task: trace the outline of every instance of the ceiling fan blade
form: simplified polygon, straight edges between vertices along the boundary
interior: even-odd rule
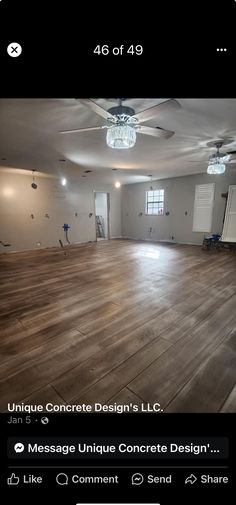
[[[203,159],[198,161],[196,160],[188,160],[188,163],[207,163],[209,162],[209,158],[207,159]],[[235,164],[236,162],[236,156],[234,156],[236,155],[232,156],[229,160],[224,162],[225,165],[231,164]]]
[[[105,119],[115,119],[115,117],[110,113],[92,100],[88,99],[82,99],[81,98],[75,99],[89,108],[94,112]]]
[[[78,133],[87,131],[100,130],[105,128],[109,128],[105,125],[103,126],[94,127],[82,128],[70,130],[60,131],[59,133],[63,134],[74,133]]]
[[[230,157],[229,163],[231,161],[236,161],[236,151],[232,151],[227,153]]]
[[[157,105],[145,110],[138,113],[133,116],[132,117],[136,119],[140,122],[144,122],[156,117],[160,114],[169,110],[175,110],[179,108],[181,108],[181,106],[177,101],[173,99],[169,99]]]
[[[173,136],[175,132],[166,130],[158,127],[154,127],[140,126],[136,131],[143,134],[148,135],[154,136],[160,138],[169,138]]]

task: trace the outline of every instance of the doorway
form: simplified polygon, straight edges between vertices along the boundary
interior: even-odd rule
[[[95,192],[95,210],[96,232],[96,240],[98,241],[103,240],[107,240],[110,238],[109,227],[109,193],[97,192]]]

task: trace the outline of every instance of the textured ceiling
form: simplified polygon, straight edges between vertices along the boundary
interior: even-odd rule
[[[123,184],[148,180],[148,175],[152,174],[154,179],[187,175],[197,173],[206,172],[208,156],[215,151],[207,146],[208,142],[219,139],[231,139],[231,143],[222,150],[236,150],[236,99],[180,99],[176,97],[181,105],[181,109],[160,114],[157,119],[142,123],[148,126],[156,126],[175,131],[175,135],[167,140],[160,140],[154,137],[137,134],[137,141],[134,147],[128,150],[114,150],[106,146],[106,130],[60,135],[59,130],[96,126],[106,124],[103,119],[75,100],[71,99],[0,99],[0,166],[31,170],[34,169],[54,175],[64,174],[68,177],[82,176],[85,170],[93,170],[86,176],[87,180],[111,183],[118,179]],[[133,107],[137,113],[166,99],[126,99],[124,105]],[[116,99],[93,99],[106,109],[116,105]],[[236,164],[229,164],[228,170],[236,170]],[[59,161],[63,157],[67,162]]]

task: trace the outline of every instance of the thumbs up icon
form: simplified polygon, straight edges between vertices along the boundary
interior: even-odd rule
[[[7,479],[7,484],[10,485],[18,485],[20,480],[19,477],[16,476],[15,473],[11,473],[13,474]]]

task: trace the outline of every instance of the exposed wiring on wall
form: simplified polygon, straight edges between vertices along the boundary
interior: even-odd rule
[[[64,246],[61,239],[59,239],[59,241],[60,245],[64,252],[64,256],[67,256],[68,253],[67,252],[64,248]]]
[[[8,247],[12,245],[8,243],[4,243],[3,241],[0,241],[0,244],[4,245],[2,246],[4,247]]]
[[[70,228],[70,226],[69,225],[65,223],[63,226],[63,228],[64,230],[67,243],[70,244],[70,242],[68,236],[68,231]]]

